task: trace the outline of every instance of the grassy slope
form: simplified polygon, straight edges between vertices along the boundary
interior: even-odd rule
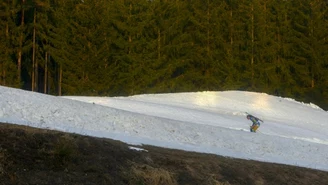
[[[47,184],[51,185],[76,184],[93,184],[97,185],[106,184],[118,185],[122,184],[141,185],[155,185],[160,184],[164,185],[183,184],[219,185],[240,184],[275,184],[316,184],[320,185],[328,182],[328,172],[291,166],[237,159],[213,155],[167,149],[150,146],[141,146],[148,151],[138,151],[129,149],[127,144],[121,142],[108,139],[90,137],[54,131],[38,129],[23,126],[0,124],[0,184]]]

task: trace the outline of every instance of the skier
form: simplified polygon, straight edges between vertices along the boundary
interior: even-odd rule
[[[250,126],[250,131],[252,132],[256,132],[256,131],[260,126],[260,120],[263,124],[263,120],[260,119],[252,115],[248,114],[247,115],[247,119],[252,121],[253,125],[252,123],[252,126]]]

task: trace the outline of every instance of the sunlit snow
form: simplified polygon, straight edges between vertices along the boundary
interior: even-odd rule
[[[0,122],[10,123],[77,133],[94,136],[110,138],[136,145],[149,144],[163,147],[210,153],[240,158],[294,165],[328,171],[328,112],[313,104],[305,104],[289,98],[276,97],[263,93],[244,92],[240,91],[208,92],[139,95],[127,97],[80,97],[76,96],[62,97],[52,96],[0,86]],[[265,120],[256,134],[249,132],[250,121],[246,119],[246,112]]]

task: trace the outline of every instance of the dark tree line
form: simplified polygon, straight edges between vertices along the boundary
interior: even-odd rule
[[[187,0],[0,0],[0,84],[55,95],[128,95],[144,93],[156,93],[213,90],[237,90],[258,91],[280,96],[287,96],[306,101],[311,101],[327,108],[328,102],[328,2],[323,0],[292,0],[288,1],[266,0],[224,0],[220,1],[208,0],[201,1]]]

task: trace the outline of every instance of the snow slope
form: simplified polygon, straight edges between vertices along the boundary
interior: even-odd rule
[[[132,144],[146,144],[192,151],[211,153],[227,156],[308,167],[328,171],[328,113],[315,105],[297,102],[291,99],[272,96],[262,93],[243,92],[239,91],[182,93],[166,94],[151,94],[126,97],[79,97],[75,96],[65,97],[52,96],[0,86],[0,121],[5,122],[77,133],[120,140]],[[259,129],[258,133],[249,133],[250,121],[245,118],[245,111],[261,118],[264,122]]]

